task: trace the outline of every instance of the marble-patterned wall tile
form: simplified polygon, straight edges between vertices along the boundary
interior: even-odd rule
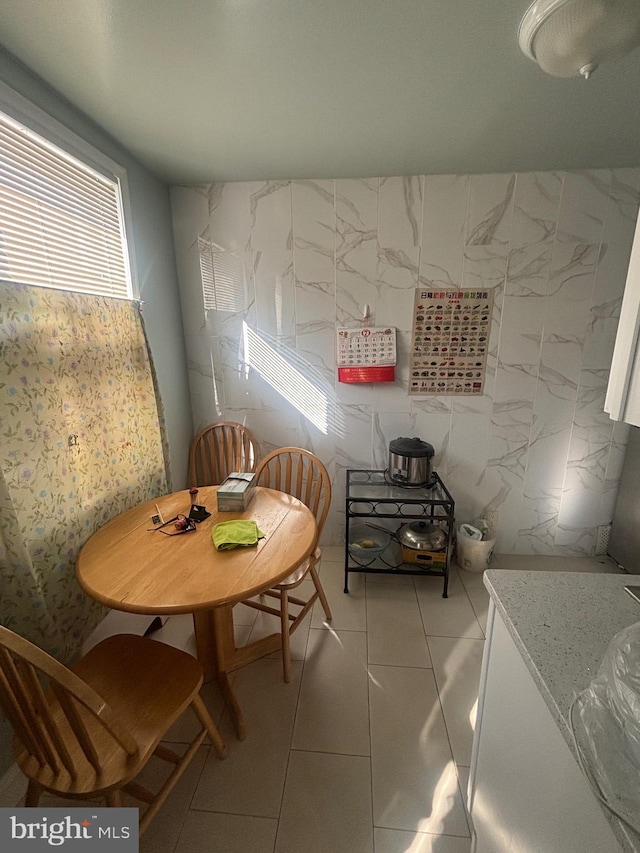
[[[188,340],[187,349],[187,363],[194,433],[221,418],[224,407],[224,398],[223,375],[220,356],[220,343],[218,338],[201,335],[192,337]]]
[[[609,368],[612,360],[622,300],[619,283],[625,280],[628,263],[621,255],[626,255],[626,250],[619,250],[614,246],[610,245],[601,247],[601,258],[598,265],[593,301],[590,309],[583,350],[583,366],[595,368]]]
[[[576,400],[581,367],[581,346],[572,340],[558,340],[544,343],[541,349],[536,397],[534,404],[534,414],[554,420],[560,419],[570,425]]]
[[[292,252],[286,251],[279,252],[253,252],[253,271],[256,299],[256,310],[257,326],[260,331],[276,337],[290,337],[295,335],[295,289]]]
[[[339,326],[356,327],[362,321],[365,304],[370,306],[372,325],[378,325],[377,317],[380,286],[377,278],[378,262],[378,254],[375,242],[371,241],[362,248],[356,248],[337,257],[335,270],[336,284],[336,319]]]
[[[609,193],[612,177],[611,170],[600,170],[567,172],[564,177],[562,197],[558,217],[556,236],[559,242],[599,244],[609,199]]]
[[[280,394],[272,388],[268,388],[265,380],[261,408],[244,410],[246,423],[259,443],[261,452],[263,456],[275,449],[284,446],[298,446],[300,442],[298,427],[299,422],[298,413],[295,407],[283,400]],[[229,407],[225,413],[230,420],[241,421],[242,409],[233,409]]]
[[[390,325],[403,332],[411,332],[413,327],[413,314],[415,290],[418,280],[419,248],[405,251],[399,250],[381,249],[379,253],[378,270],[379,299],[376,314],[376,325]]]
[[[335,201],[335,182],[330,180],[308,181],[292,182],[293,237],[296,250],[314,250],[327,256],[333,264],[335,256],[336,232]]]
[[[498,546],[503,553],[589,553],[597,525],[611,521],[627,435],[601,411],[640,191],[640,168],[582,172],[249,183],[173,189],[176,250],[195,424],[221,417],[247,421],[268,449],[286,444],[306,446],[318,453],[331,470],[335,497],[322,541],[342,541],[344,524],[344,469],[350,464],[387,468],[389,441],[402,435],[420,435],[436,448],[436,467],[457,500],[457,519],[469,521],[489,508],[499,511]],[[414,398],[407,395],[415,287],[419,282],[493,289],[496,298],[491,327],[485,393],[480,398]],[[372,307],[372,323],[397,329],[396,381],[392,383],[338,383],[335,361],[335,327],[360,324],[364,303]],[[204,312],[200,250],[223,288],[221,310]],[[254,348],[249,359],[243,345],[248,340]]]
[[[434,449],[433,468],[447,485],[451,456],[449,448],[452,426],[451,415],[447,412],[429,412],[415,408],[413,415],[411,436],[418,437],[432,445]]]
[[[419,247],[422,231],[422,179],[419,175],[410,177],[399,177],[381,178],[379,184],[378,242],[381,249],[388,249],[395,252],[412,250]]]
[[[512,229],[510,242],[512,251],[542,243],[548,243],[554,241],[564,175],[555,172],[537,173],[520,173],[516,175]]]
[[[334,391],[336,370],[335,341],[335,333],[333,328],[326,328],[319,324],[310,323],[305,325],[299,325],[296,337],[296,347],[300,360],[308,371],[318,378],[331,392],[331,399],[336,395]]]
[[[379,178],[370,179],[343,179],[335,181],[336,223],[336,257],[341,260],[346,253],[371,247],[377,250],[378,212],[378,198]]]
[[[345,468],[366,468],[371,467],[373,461],[372,444],[372,426],[373,414],[369,406],[357,406],[350,405],[341,407],[344,419],[343,435],[336,435],[335,441],[336,463]]]
[[[470,183],[469,206],[466,227],[466,245],[471,246],[485,246],[497,244],[508,247],[510,241],[513,212],[513,204],[515,185],[515,175],[510,174],[471,175]]]
[[[447,485],[456,503],[456,515],[463,520],[469,520],[479,517],[479,513],[484,504],[483,495],[480,486],[488,462],[491,424],[490,415],[478,414],[454,414],[451,420],[451,431],[449,443],[449,456],[447,464]]]
[[[447,288],[462,286],[462,265],[464,256],[465,232],[469,201],[469,175],[448,175],[446,176],[425,176],[424,181],[423,223],[422,230],[422,248],[420,262],[420,286],[431,286]]]
[[[544,332],[544,341],[561,340],[573,340],[582,347],[590,317],[591,302],[598,259],[598,245],[583,243],[566,243],[557,242],[554,248],[549,275],[549,285],[546,309]]]
[[[222,252],[212,254],[212,259],[216,309],[213,313],[215,317],[215,331],[221,337],[242,339],[243,322],[247,322],[255,328],[256,318],[255,292],[252,257],[250,252]]]
[[[595,543],[595,536],[596,532],[594,527],[583,528],[579,527],[574,528],[558,523],[555,539],[554,548],[554,554],[558,556],[592,556],[594,551]],[[584,513],[583,518],[593,515],[589,511],[589,507],[584,506],[580,509]]]
[[[609,450],[604,484],[601,491],[596,520],[598,526],[611,524],[613,517],[618,493],[618,489],[623,470],[626,450],[632,426],[621,422],[613,422],[612,438]]]
[[[563,489],[571,435],[571,421],[564,419],[553,420],[551,415],[544,417],[534,414],[532,422],[525,480],[525,495],[534,497],[551,489]]]
[[[519,529],[514,553],[529,554],[552,555],[554,551],[562,489],[549,487],[545,489],[537,489],[530,493],[525,492],[522,499],[521,525]]]
[[[537,365],[517,364],[510,364],[499,361],[496,377],[492,415],[492,423],[496,426],[513,428],[518,427],[528,444],[530,428],[533,418],[533,406],[536,394],[538,369]]]
[[[546,312],[549,272],[551,261],[551,247],[545,243],[539,243],[514,250],[509,254],[500,331],[500,357],[504,362],[532,364],[538,362]]]
[[[396,438],[406,436],[412,436],[412,418],[408,412],[381,412],[373,414],[372,429],[372,440],[373,462],[376,468],[384,469],[388,468],[389,454],[389,443]]]
[[[617,242],[625,246],[629,245],[633,240],[640,201],[640,168],[631,169],[613,169],[609,198],[604,227],[603,242]]]
[[[249,185],[250,191],[249,202],[251,250],[256,251],[275,251],[292,250],[292,196],[291,183],[287,181],[269,181],[262,183],[253,182]]]
[[[500,358],[507,364],[521,362],[527,364],[537,364],[540,357],[540,353],[546,308],[546,299],[539,297],[510,296],[506,295],[504,300],[500,339]]]
[[[236,182],[232,183],[215,183],[210,186],[208,195],[209,211],[209,224],[213,237],[214,251],[235,251],[242,252],[251,250],[251,229],[252,223],[250,199],[253,185],[247,182]]]

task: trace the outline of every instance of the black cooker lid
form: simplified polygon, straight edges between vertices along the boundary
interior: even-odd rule
[[[391,441],[389,447],[390,452],[396,455],[414,458],[433,457],[435,452],[433,446],[417,437],[411,438],[405,437],[401,437]]]

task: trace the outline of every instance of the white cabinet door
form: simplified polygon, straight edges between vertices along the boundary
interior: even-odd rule
[[[613,420],[621,421],[640,426],[640,349],[639,345],[640,319],[640,215],[637,223],[621,310],[605,405],[605,409]]]
[[[493,627],[484,652],[489,656],[483,663],[483,679],[480,686],[479,716],[475,737],[469,788],[469,806],[474,832],[473,853],[613,853],[620,853],[622,848],[531,676],[505,625],[492,604],[489,624]]]

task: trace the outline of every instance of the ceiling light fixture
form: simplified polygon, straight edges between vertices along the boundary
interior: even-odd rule
[[[522,51],[546,72],[554,76],[569,77],[581,75],[587,80],[596,68],[603,62],[620,58],[640,45],[640,2],[636,0],[536,0],[527,10],[520,23],[518,38]]]

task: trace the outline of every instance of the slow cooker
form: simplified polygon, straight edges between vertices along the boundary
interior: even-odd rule
[[[403,486],[419,487],[428,485],[432,479],[432,462],[434,454],[433,446],[417,437],[411,438],[401,437],[391,441],[389,447],[389,457],[388,476],[391,481]]]

